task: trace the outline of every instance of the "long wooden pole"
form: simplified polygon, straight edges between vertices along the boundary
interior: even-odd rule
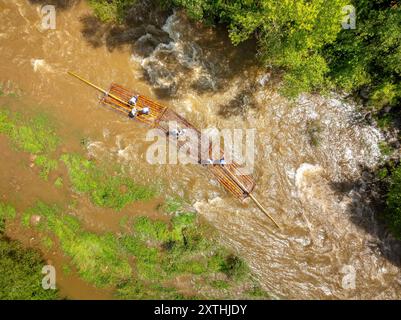
[[[281,229],[281,227],[275,220],[267,211],[253,195],[252,193],[248,193],[249,196],[254,202],[263,213],[272,220],[275,225],[280,229]]]
[[[246,188],[243,185],[237,178],[236,176],[227,169],[227,172],[237,185],[239,185],[242,190],[250,197],[257,206],[280,230],[282,228],[260,203],[254,196],[252,193],[248,192]]]
[[[281,229],[280,225],[274,219],[260,203],[252,194],[247,191],[247,190],[237,178],[228,170],[227,171],[228,173],[237,185],[239,185],[242,190],[249,196],[261,211],[280,229]],[[76,78],[90,86],[101,92],[106,95],[127,106],[127,107],[131,107],[130,106],[127,102],[112,94],[94,84],[83,78],[73,72],[68,71],[68,74]]]
[[[78,79],[83,82],[99,91],[108,96],[116,100],[124,105],[131,108],[129,104],[125,101],[101,88],[85,79],[81,77],[75,73],[70,71],[68,71],[68,74]]]

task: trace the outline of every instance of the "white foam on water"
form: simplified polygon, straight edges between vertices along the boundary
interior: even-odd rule
[[[34,72],[40,71],[41,72],[53,72],[53,70],[51,66],[43,59],[31,59],[31,64],[33,68]]]

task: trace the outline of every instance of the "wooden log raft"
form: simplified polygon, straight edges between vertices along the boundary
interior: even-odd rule
[[[169,108],[161,105],[151,99],[113,83],[108,91],[105,90],[91,83],[72,72],[68,73],[96,89],[104,94],[101,100],[103,104],[128,116],[133,107],[129,103],[130,99],[135,96],[136,98],[135,108],[141,110],[145,108],[149,108],[149,114],[143,114],[139,113],[134,119],[151,127],[161,129],[167,136],[169,133],[169,123],[175,122],[180,129],[191,129],[198,137],[198,150],[202,150],[201,145],[201,132],[184,118]],[[224,164],[211,164],[206,166],[224,188],[242,202],[247,198],[251,198],[267,217],[271,219],[276,226],[280,228],[280,226],[261,204],[256,199],[252,194],[252,192],[255,186],[255,182],[252,176],[241,172],[241,167],[235,162]],[[199,164],[203,159],[208,158],[212,153],[212,147],[209,148],[208,154],[203,156],[201,151],[198,153],[197,160]],[[180,147],[187,142],[174,139]],[[225,156],[221,151],[220,160]]]

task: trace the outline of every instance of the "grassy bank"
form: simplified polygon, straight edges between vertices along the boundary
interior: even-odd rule
[[[168,299],[251,298],[268,298],[267,294],[257,285],[245,263],[237,256],[219,245],[214,233],[208,226],[200,222],[195,213],[183,211],[182,206],[173,212],[165,213],[169,220],[154,220],[144,216],[126,219],[121,224],[121,231],[117,234],[111,233],[97,234],[86,231],[78,218],[65,213],[64,209],[53,205],[39,202],[18,215],[22,226],[36,231],[45,249],[60,250],[69,260],[68,270],[74,269],[82,279],[100,288],[115,288],[115,297],[122,299]],[[1,214],[3,223],[17,218],[16,210],[8,204],[0,203]],[[40,261],[35,254],[36,264]],[[14,277],[21,276],[17,272]],[[10,287],[9,283],[4,286]]]

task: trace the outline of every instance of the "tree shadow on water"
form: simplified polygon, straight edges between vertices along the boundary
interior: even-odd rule
[[[139,59],[147,62],[143,67],[142,80],[146,81],[153,89],[153,91],[158,98],[168,99],[175,98],[190,91],[197,94],[214,93],[227,90],[228,85],[233,78],[245,72],[248,68],[257,64],[255,56],[257,41],[248,41],[235,47],[231,43],[226,28],[222,26],[211,27],[188,19],[181,11],[177,13],[180,17],[179,25],[171,24],[179,29],[175,34],[179,39],[172,39],[168,31],[171,26],[166,27],[166,21],[174,11],[160,7],[159,1],[149,0],[139,0],[126,10],[124,18],[120,24],[107,23],[101,22],[96,16],[88,15],[80,18],[82,25],[81,31],[84,38],[89,44],[96,48],[104,45],[110,51],[128,48]],[[220,108],[220,114],[228,116],[245,112],[251,107],[255,106],[251,100],[251,88],[241,89],[236,98],[236,103],[228,103]],[[198,74],[196,70],[201,70]]]
[[[225,103],[219,106],[218,114],[226,118],[228,117],[244,115],[250,110],[248,109],[253,109],[257,108],[257,104],[253,96],[253,91],[251,87],[248,87],[243,89],[231,99]]]
[[[142,0],[136,2],[130,7],[126,9],[121,23],[112,23],[104,22],[92,14],[83,16],[80,19],[82,26],[81,30],[84,37],[89,43],[95,47],[104,45],[111,51],[127,45],[134,49],[135,42],[141,37],[148,33],[166,39],[166,34],[161,28],[171,11],[163,9],[158,5],[157,1]]]
[[[382,256],[397,267],[401,267],[401,241],[395,238],[391,233],[385,223],[384,218],[385,203],[388,186],[386,182],[378,178],[377,172],[367,168],[361,168],[362,172],[362,177],[356,180],[345,181],[337,183],[331,183],[332,190],[337,191],[339,196],[343,195],[352,191],[351,196],[352,201],[348,206],[349,218],[352,223],[371,235],[373,239],[368,245],[371,251]]]

